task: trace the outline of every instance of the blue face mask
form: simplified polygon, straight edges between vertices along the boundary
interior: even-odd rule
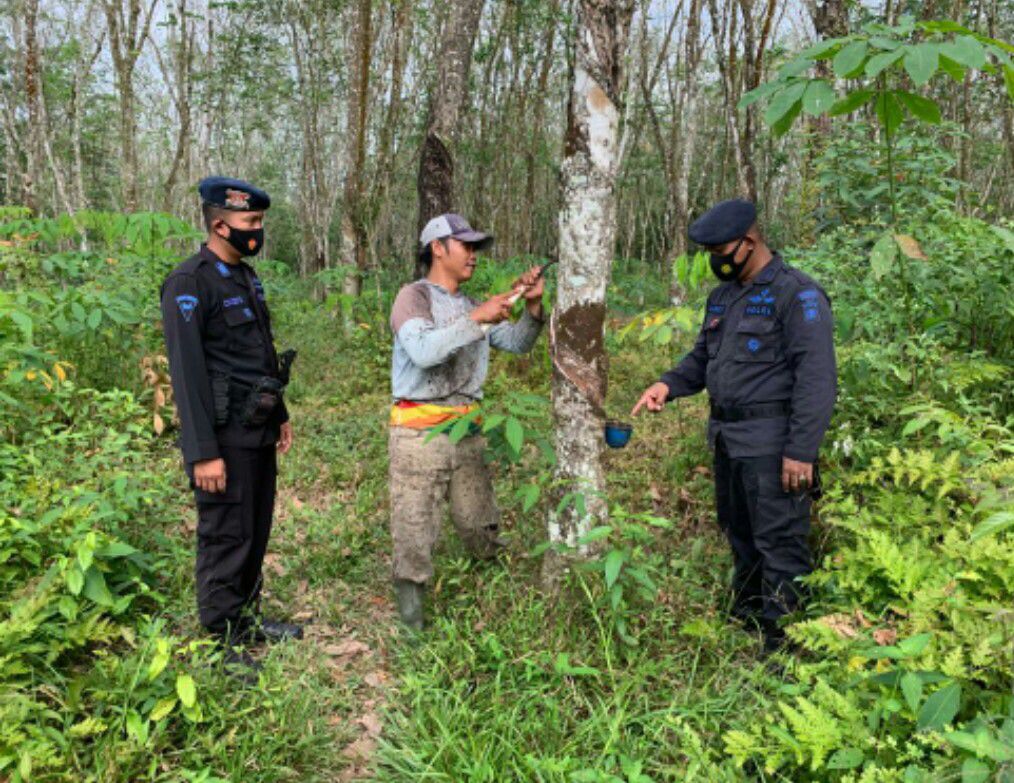
[[[731,281],[739,278],[740,274],[752,255],[753,247],[741,262],[737,263],[735,258],[745,238],[741,238],[732,251],[724,255],[712,253],[710,257],[710,265],[715,277],[724,282]]]

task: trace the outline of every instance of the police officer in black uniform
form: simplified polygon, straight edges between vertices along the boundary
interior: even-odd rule
[[[770,251],[756,225],[756,210],[752,202],[738,199],[718,203],[690,226],[690,239],[710,250],[712,271],[723,282],[708,297],[703,327],[692,350],[671,370],[645,391],[633,410],[660,411],[668,401],[707,389],[712,404],[707,437],[715,453],[714,472],[718,520],[728,539],[734,556],[733,616],[760,625],[768,652],[778,648],[785,642],[779,619],[799,606],[800,587],[796,579],[812,571],[809,541],[811,499],[819,483],[816,463],[819,447],[829,424],[836,395],[836,371],[829,297],[813,279],[786,264],[778,253]]]
[[[288,452],[293,436],[282,394],[294,352],[277,357],[263,288],[254,270],[241,259],[258,254],[264,242],[263,217],[271,202],[266,192],[238,179],[209,177],[198,185],[208,237],[199,252],[172,270],[162,286],[161,307],[172,385],[181,424],[180,443],[186,468],[194,489],[198,514],[196,576],[199,617],[202,624],[225,645],[227,661],[257,668],[255,663],[239,645],[303,636],[300,627],[262,619],[257,612],[263,562],[271,527],[277,475],[276,455]]]

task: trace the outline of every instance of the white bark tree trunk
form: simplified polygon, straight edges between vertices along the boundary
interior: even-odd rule
[[[606,519],[605,478],[601,463],[608,358],[604,346],[605,294],[609,279],[616,234],[616,202],[614,188],[617,175],[619,126],[622,109],[623,68],[634,7],[633,0],[579,0],[577,7],[577,38],[564,163],[562,167],[562,207],[559,219],[559,262],[557,298],[549,327],[553,371],[552,389],[557,465],[554,476],[560,493],[577,492],[584,496],[584,504],[572,504],[548,518],[549,541],[575,547],[583,535]],[[566,567],[566,559],[549,551],[542,571],[546,586],[554,586]],[[589,555],[587,547],[578,547],[577,555]]]

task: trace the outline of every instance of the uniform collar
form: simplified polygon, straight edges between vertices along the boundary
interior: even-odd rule
[[[763,285],[770,284],[778,273],[783,268],[784,263],[779,253],[774,252],[771,259],[765,267],[750,281],[750,285]]]
[[[215,252],[210,249],[206,243],[201,243],[199,252],[199,256],[205,261],[214,265],[222,277],[232,277],[232,273],[236,270],[242,268],[249,269],[248,265],[242,260],[235,264],[230,264],[219,257]]]

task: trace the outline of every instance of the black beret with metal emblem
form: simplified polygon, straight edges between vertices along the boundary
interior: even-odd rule
[[[198,187],[199,193],[203,202],[223,209],[239,211],[260,211],[267,210],[272,202],[266,192],[242,180],[228,177],[212,176],[201,180]]]
[[[702,215],[689,226],[688,237],[696,243],[705,246],[719,246],[744,236],[756,220],[757,212],[754,203],[744,199],[732,199],[718,203]]]

